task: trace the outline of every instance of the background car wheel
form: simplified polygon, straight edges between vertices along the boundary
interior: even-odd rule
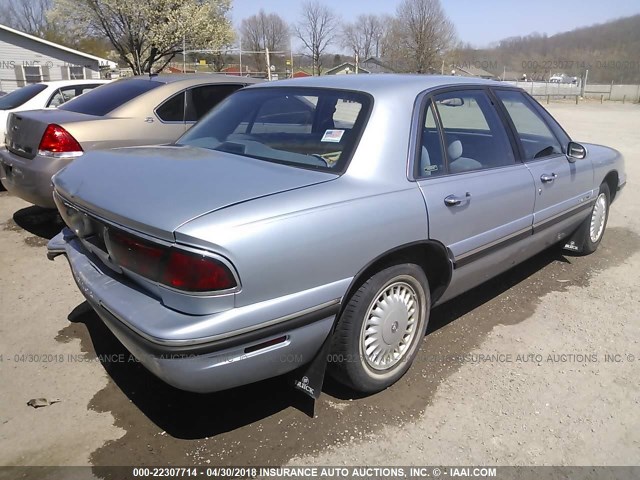
[[[591,215],[587,218],[581,228],[585,229],[584,235],[585,241],[583,252],[585,254],[590,254],[596,251],[603,237],[608,218],[610,202],[610,191],[607,184],[603,183],[600,187],[599,193],[595,203],[592,209]]]
[[[400,264],[382,270],[371,277],[352,295],[342,313],[333,336],[329,361],[329,372],[340,382],[354,390],[365,393],[372,393],[385,389],[403,376],[413,362],[426,331],[431,306],[428,281],[422,269],[414,264]]]

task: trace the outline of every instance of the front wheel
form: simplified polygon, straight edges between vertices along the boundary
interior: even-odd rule
[[[590,254],[596,251],[603,237],[608,218],[610,202],[610,191],[607,184],[603,183],[601,186],[590,216],[586,220],[581,228],[584,228],[585,243],[583,253]]]
[[[377,273],[367,280],[352,296],[345,307],[334,332],[329,359],[329,371],[338,381],[359,392],[370,393],[382,390],[393,384],[404,375],[415,358],[426,331],[430,309],[430,297],[427,277],[419,266],[407,263],[389,267]]]

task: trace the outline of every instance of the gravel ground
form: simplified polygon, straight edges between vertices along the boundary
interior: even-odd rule
[[[626,154],[629,183],[620,200],[613,204],[608,229],[598,253],[588,257],[566,256],[556,251],[544,253],[483,286],[435,310],[420,355],[408,375],[390,389],[366,398],[355,398],[327,381],[313,420],[303,413],[304,401],[276,379],[212,395],[193,395],[167,387],[135,363],[104,359],[128,354],[84,303],[64,260],[48,261],[45,256],[46,240],[61,228],[58,218],[0,191],[0,359],[0,465],[224,465],[345,464],[639,465],[640,461],[640,324],[638,317],[640,294],[640,196],[639,192],[640,106],[632,104],[552,104],[548,107],[575,139],[610,145]],[[61,401],[37,410],[25,404],[37,396]]]

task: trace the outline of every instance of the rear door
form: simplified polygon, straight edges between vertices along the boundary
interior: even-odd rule
[[[586,216],[594,197],[593,186],[593,167],[588,158],[575,161],[569,159],[565,153],[569,141],[568,137],[545,110],[521,91],[496,89],[495,94],[504,106],[519,140],[522,158],[532,174],[536,187],[534,218],[534,232],[560,225],[563,221],[573,217],[580,218]],[[573,230],[575,222],[564,222],[560,230]],[[558,235],[567,235],[570,231],[558,231]]]
[[[426,104],[422,119],[422,129],[415,175],[424,196],[428,213],[429,237],[441,242],[449,249],[456,269],[472,264],[507,245],[531,234],[532,215],[534,203],[534,185],[528,169],[514,157],[513,144],[487,91],[480,89],[457,89],[434,95]],[[485,278],[466,281],[464,289],[471,283],[478,283]],[[502,261],[508,266],[509,257]],[[493,273],[487,270],[487,278]]]

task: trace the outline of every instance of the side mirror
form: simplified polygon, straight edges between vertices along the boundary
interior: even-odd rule
[[[576,142],[571,141],[573,142],[569,142],[567,150],[567,155],[571,163],[578,159],[584,159],[587,154],[586,148],[582,145]]]

